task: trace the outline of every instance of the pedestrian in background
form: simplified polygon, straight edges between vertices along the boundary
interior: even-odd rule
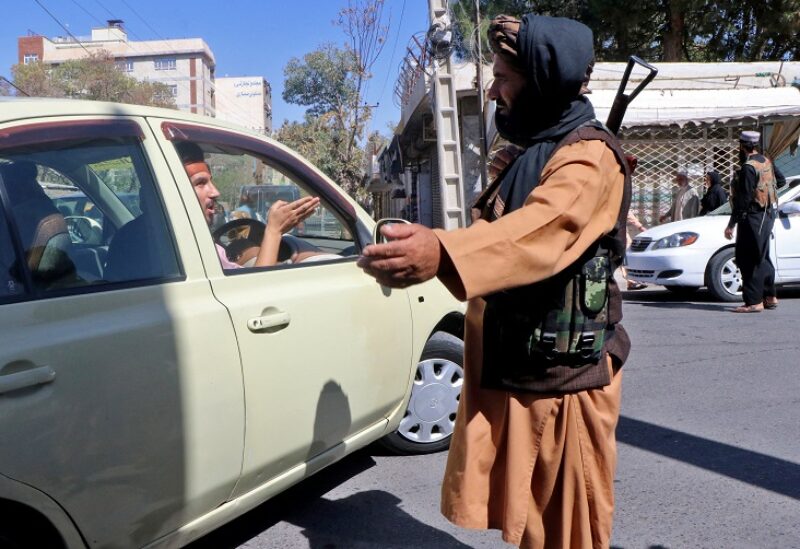
[[[662,223],[672,221],[677,221],[694,217],[698,215],[700,208],[700,201],[698,193],[689,185],[688,172],[683,169],[678,169],[675,174],[674,181],[677,186],[670,210],[666,213],[660,216],[659,221]]]
[[[728,195],[721,183],[720,175],[715,171],[708,171],[705,176],[705,193],[701,200],[701,207],[699,215],[703,216],[723,205],[728,201]]]
[[[394,224],[381,229],[390,242],[365,247],[359,266],[387,287],[405,287],[438,276],[456,298],[469,300],[465,329],[465,376],[443,484],[441,511],[450,521],[467,528],[499,528],[505,541],[528,549],[608,547],[611,535],[616,454],[615,430],[619,415],[622,368],[631,344],[621,324],[621,294],[612,277],[625,251],[625,223],[630,197],[629,171],[617,139],[594,120],[594,109],[581,90],[588,82],[594,57],[592,30],[575,20],[529,15],[520,20],[501,15],[492,20],[488,33],[495,60],[489,98],[496,102],[495,122],[501,136],[523,149],[478,199],[476,220],[467,228],[450,231],[432,230],[420,225]],[[575,331],[564,331],[563,317]]]
[[[732,203],[732,214],[724,234],[727,239],[732,239],[734,227],[736,230],[735,259],[742,276],[742,294],[744,305],[732,309],[737,313],[753,313],[776,308],[778,303],[774,281],[775,271],[769,255],[770,240],[777,208],[777,180],[771,161],[759,152],[760,133],[753,131],[744,131],[740,133],[739,152],[741,167],[731,187]]]

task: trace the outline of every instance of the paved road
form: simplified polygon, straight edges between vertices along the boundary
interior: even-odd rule
[[[619,462],[616,484],[618,509],[612,546],[627,549],[693,548],[800,548],[800,344],[796,335],[800,308],[800,289],[781,291],[779,309],[754,315],[735,315],[700,292],[688,303],[662,290],[633,292],[626,294],[625,323],[635,344],[624,371],[623,411],[618,430]],[[291,549],[506,548],[497,532],[469,531],[450,526],[438,513],[439,485],[446,455],[395,457],[373,447],[349,457],[194,544],[193,549],[232,547]]]

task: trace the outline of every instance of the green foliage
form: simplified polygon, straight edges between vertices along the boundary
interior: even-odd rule
[[[115,60],[105,51],[77,60],[70,60],[58,65],[49,65],[41,63],[19,64],[11,67],[15,85],[33,97],[61,97],[96,100],[165,107],[176,107],[168,85],[152,82],[141,82],[124,74],[117,68]]]
[[[351,51],[341,49],[332,44],[325,44],[318,49],[305,55],[302,61],[296,58],[290,59],[284,70],[285,84],[282,96],[286,102],[308,107],[307,114],[314,116],[320,116],[330,112],[335,112],[343,116],[357,106],[358,95],[355,78],[356,72],[356,61]]]
[[[277,139],[303,154],[356,199],[363,201],[367,194],[363,188],[365,153],[357,144],[364,139],[364,133],[371,114],[370,107],[364,104],[364,87],[372,76],[370,70],[384,46],[387,27],[382,23],[384,0],[348,0],[347,6],[339,11],[337,25],[341,27],[347,39],[343,48],[332,44],[325,44],[304,56],[302,60],[293,57],[284,69],[285,81],[283,96],[285,101],[307,107],[304,122],[285,122],[275,134]]]
[[[479,0],[484,58],[489,55],[485,37],[488,20],[501,13],[519,17],[526,13],[571,17],[586,23],[594,32],[596,57],[602,61],[625,61],[631,55],[635,54],[652,61],[747,61],[792,59],[800,55],[800,0],[641,0],[632,3],[615,0],[568,0],[562,3],[551,0]],[[474,0],[454,0],[451,5],[456,26],[457,54],[466,59],[474,58]]]
[[[307,114],[303,122],[291,122],[285,121],[275,134],[276,139],[295,150],[309,160],[356,199],[363,199],[364,192],[360,185],[363,177],[363,151],[357,147],[349,151],[347,145],[349,136],[345,128],[341,128],[331,112],[318,117]]]

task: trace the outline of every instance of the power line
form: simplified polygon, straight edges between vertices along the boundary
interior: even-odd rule
[[[69,30],[61,21],[57,18],[38,0],[33,0],[67,33],[77,43],[81,46],[81,47],[87,54],[91,55],[91,53]]]
[[[103,21],[90,12],[84,7],[75,0],[71,0],[75,5],[101,25],[103,24]]]
[[[395,54],[403,19],[405,9],[406,5],[406,0],[403,0],[403,2],[401,10],[400,19],[398,24],[392,51],[389,61],[389,66],[391,66],[393,62]],[[386,86],[388,82],[389,77],[391,73],[391,69],[388,70],[378,99],[382,98]]]
[[[175,47],[169,39],[165,38],[136,10],[125,0],[120,0],[148,29],[155,34],[155,36],[164,42],[175,51]],[[234,111],[243,116],[245,120],[249,119],[250,115],[246,110],[234,101],[222,100],[221,96],[215,93],[216,103],[219,105],[224,105],[228,107],[233,107]],[[188,86],[188,90],[191,95],[191,83],[192,77],[180,71],[176,68],[177,73],[182,77],[188,79],[183,81]],[[140,40],[152,53],[156,53],[154,49],[147,45],[147,41],[142,38],[132,31],[131,32],[132,35]],[[113,17],[116,18],[107,8],[100,3],[100,0],[94,0],[99,4]],[[212,85],[213,88],[216,92],[216,86]],[[215,109],[215,118],[216,116],[216,107]]]
[[[176,79],[171,81],[177,86],[180,86],[189,93],[191,102],[191,83],[193,77],[176,68],[175,69],[177,76],[183,78],[180,80]],[[144,18],[125,1],[121,0],[154,34],[174,50],[178,50],[173,43],[159,34]],[[229,108],[231,107],[246,119],[248,119],[250,114],[242,107],[234,102],[226,100],[222,101],[220,96],[216,95],[217,105],[224,105]],[[149,52],[155,55],[160,55],[157,51],[148,44],[149,41],[140,36],[132,29],[126,25],[126,31],[139,41]],[[120,18],[112,12],[99,0],[95,0],[95,3],[103,9],[115,20]],[[138,49],[130,42],[126,42],[129,48],[138,54],[144,56],[146,53]]]
[[[0,79],[4,81],[20,92],[26,96],[30,97],[30,94],[29,94],[24,90],[18,86],[13,82],[4,76],[0,76]]]

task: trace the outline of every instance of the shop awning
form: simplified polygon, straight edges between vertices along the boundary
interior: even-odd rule
[[[722,122],[739,119],[776,119],[794,117],[800,117],[800,89],[792,86],[773,88],[713,90],[644,90],[630,103],[623,122],[623,127],[676,125]],[[594,105],[598,120],[605,121],[616,94],[614,90],[595,90],[588,97]]]

